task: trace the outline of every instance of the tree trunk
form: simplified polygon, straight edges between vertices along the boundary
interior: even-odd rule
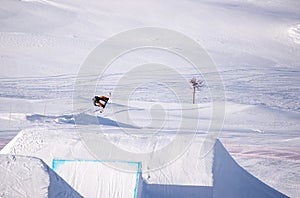
[[[193,87],[193,104],[195,104],[195,93],[196,89],[197,88]]]

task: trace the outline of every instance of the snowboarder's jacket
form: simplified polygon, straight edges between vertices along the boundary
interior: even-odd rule
[[[93,99],[94,105],[96,106],[103,107],[104,108],[106,104],[109,99],[108,97],[102,96],[95,96]],[[101,103],[102,100],[104,103]]]

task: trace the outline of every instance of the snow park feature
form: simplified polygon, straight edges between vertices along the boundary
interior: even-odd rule
[[[52,162],[52,168],[66,181],[74,187],[79,193],[85,197],[112,197],[137,198],[137,193],[139,177],[140,169],[140,163],[136,162],[109,161],[91,160],[60,160],[54,159]],[[127,166],[126,168],[131,170],[130,172],[126,172],[118,170],[114,170],[111,168],[113,163],[121,164],[121,166]]]
[[[138,198],[167,197],[300,197],[300,124],[299,120],[300,100],[300,47],[299,43],[300,4],[299,0],[258,1],[226,0],[195,1],[181,0],[177,1],[115,0],[88,1],[48,0],[2,0],[0,8],[0,197],[134,197]],[[111,92],[111,96],[103,112],[90,100],[95,96],[106,96]],[[194,78],[203,83],[200,90],[195,90],[189,81]]]
[[[77,192],[67,183],[48,166],[41,160],[37,158],[33,157],[24,156],[4,155],[0,155],[0,171],[1,175],[0,182],[0,196],[3,197],[81,197],[81,195]]]
[[[23,197],[23,195],[33,197],[58,197],[123,197],[143,198],[166,197],[173,197],[177,198],[190,197],[252,197],[288,197],[279,192],[260,181],[237,164],[223,146],[218,139],[214,145],[213,156],[213,160],[204,159],[207,166],[212,169],[206,171],[212,172],[210,176],[201,175],[203,181],[213,180],[212,185],[203,186],[199,186],[192,183],[188,184],[172,183],[155,183],[149,182],[149,177],[144,179],[142,171],[141,164],[137,162],[86,160],[68,160],[54,159],[52,162],[52,167],[56,174],[41,160],[36,158],[2,155],[1,158],[5,158],[10,160],[1,160],[6,163],[1,164],[1,173],[8,176],[0,179],[6,185],[2,185],[3,196]],[[120,164],[132,172],[126,172],[115,169],[114,163]],[[174,179],[161,172],[159,177],[165,177],[165,179],[173,180]],[[4,181],[7,179],[12,182],[18,182],[17,187]],[[6,173],[10,171],[14,172],[13,176]],[[8,161],[12,164],[5,165]],[[182,177],[188,176],[181,173]],[[48,187],[49,178],[51,185]],[[32,192],[30,188],[37,190]],[[40,167],[39,163],[44,165]],[[26,179],[23,175],[27,175]],[[211,156],[206,157],[211,159]],[[56,175],[57,172],[60,176]]]
[[[206,136],[198,134],[192,145],[189,148],[181,157],[171,164],[155,171],[147,171],[147,165],[139,162],[131,162],[117,161],[111,162],[103,160],[97,160],[90,152],[84,144],[72,126],[74,122],[73,117],[64,116],[64,119],[59,118],[59,123],[57,116],[50,116],[47,118],[40,118],[53,127],[47,128],[41,127],[29,128],[20,132],[0,153],[3,154],[30,156],[34,155],[43,160],[66,182],[77,192],[82,196],[87,197],[94,197],[89,193],[95,193],[101,197],[118,197],[121,193],[123,197],[187,197],[199,197],[199,195],[207,197],[287,197],[260,181],[238,165],[227,151],[219,140],[216,141],[212,150],[202,159],[199,155],[199,150]],[[160,147],[170,140],[171,136],[166,130],[165,134],[156,136],[156,140],[139,139],[133,144],[131,137],[126,134],[118,132],[120,126],[108,117],[97,116],[99,122],[114,141],[115,144],[128,149],[137,149],[141,147],[146,148],[150,150],[153,145]],[[147,111],[147,107],[152,107],[151,101],[147,104],[138,102],[132,103],[129,111],[133,114],[137,114],[139,118],[137,122],[145,122],[145,116],[142,112]],[[209,116],[209,104],[199,104],[198,107],[201,111],[201,123],[200,130],[205,130]],[[167,113],[170,118],[170,123],[167,129],[172,130],[172,122],[176,123],[178,118],[175,105],[171,104],[162,104],[165,108],[169,107]],[[233,104],[227,104],[237,112],[246,111],[244,106],[239,107]],[[92,111],[78,115],[88,120],[94,115]],[[99,123],[85,122],[83,125],[92,130]],[[251,108],[243,117],[247,117],[252,112],[256,112],[255,108]],[[32,174],[28,175],[34,175],[35,179],[43,177]],[[121,106],[121,104],[116,104],[112,103],[111,106]],[[112,109],[107,109],[107,114],[111,113]],[[37,114],[34,122],[39,122]],[[131,142],[131,148],[128,148],[128,142]],[[112,164],[118,162],[118,166]],[[41,187],[42,184],[34,184]],[[4,169],[5,173],[8,171]],[[21,178],[19,182],[22,183]]]

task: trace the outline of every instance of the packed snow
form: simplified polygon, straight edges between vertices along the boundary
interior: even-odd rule
[[[1,175],[0,196],[3,197],[64,197],[83,197],[77,192],[67,183],[48,166],[41,160],[37,158],[33,157],[24,156],[4,155],[0,155],[0,171]]]
[[[27,196],[34,197],[56,196],[50,193],[75,193],[72,196],[91,196],[90,191],[85,191],[87,177],[91,179],[104,179],[91,186],[98,186],[97,195],[154,197],[160,195],[168,196],[197,195],[222,197],[240,197],[239,191],[233,188],[240,180],[241,187],[248,196],[256,197],[263,194],[252,194],[248,190],[264,191],[274,196],[300,197],[300,124],[299,120],[300,100],[300,1],[294,0],[260,1],[256,0],[168,1],[88,1],[28,0],[24,1],[2,0],[0,10],[0,144],[1,151],[0,170],[0,195],[7,197]],[[196,104],[192,105],[192,89],[186,89],[188,82],[197,72],[191,64],[177,55],[161,49],[137,49],[114,60],[102,76],[88,76],[85,80],[98,80],[94,95],[106,95],[112,91],[112,96],[104,112],[100,115],[98,108],[94,108],[91,99],[93,95],[85,97],[90,98],[81,109],[73,109],[74,88],[81,65],[96,46],[110,37],[124,31],[142,27],[159,27],[181,32],[203,46],[214,62],[223,81],[226,96],[224,124],[219,139],[204,160],[199,155],[199,150],[205,138],[212,116],[212,104],[210,92],[214,87],[206,86],[196,92]],[[97,133],[99,128],[115,146],[132,153],[145,153],[160,149],[172,142],[175,137],[186,132],[195,132],[195,137],[189,147],[168,165],[151,172],[151,160],[125,159],[114,159],[141,163],[141,175],[136,185],[136,174],[117,173],[101,165],[90,164],[86,174],[75,174],[76,170],[82,170],[77,160],[93,161],[106,159],[98,159],[89,149],[78,132],[79,128],[91,133]],[[167,65],[180,73],[187,80],[185,86],[173,79],[174,86],[187,95],[182,107],[175,93],[164,84],[159,82],[138,85],[129,98],[116,97],[115,92],[123,76],[135,66],[150,63],[157,63]],[[142,128],[162,124],[161,132],[148,138],[137,132]],[[177,131],[182,118],[190,122],[198,121],[197,131],[187,127],[184,131]],[[236,171],[242,175],[235,180],[227,175],[223,179],[216,171],[216,166],[225,171]],[[54,160],[75,160],[73,165],[65,164],[53,172],[50,168]],[[140,79],[150,77],[147,73],[140,72],[133,76]],[[209,72],[196,77],[205,79],[207,75],[218,75],[214,72]],[[198,116],[189,116],[190,109],[196,109]],[[128,120],[119,121],[117,118],[128,114]],[[59,178],[56,183],[51,185],[51,178]],[[247,187],[241,178],[248,178]],[[136,132],[133,137],[126,130]],[[97,176],[91,174],[96,167]],[[61,192],[62,187],[68,191]],[[230,154],[223,148],[222,143]],[[78,183],[82,179],[82,186]]]

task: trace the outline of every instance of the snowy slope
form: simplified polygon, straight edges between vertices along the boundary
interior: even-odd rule
[[[172,197],[179,198],[188,196],[191,197],[198,197],[200,195],[208,197],[286,197],[286,196],[265,184],[250,174],[238,165],[222,145],[219,140],[217,140],[211,153],[202,159],[192,160],[183,156],[169,166],[158,171],[148,172],[146,168],[143,169],[143,164],[133,162],[97,160],[75,160],[69,159],[65,160],[53,159],[51,163],[54,170],[75,189],[85,197],[144,197],[148,198],[153,197]],[[46,153],[51,153],[51,156],[61,156],[61,151],[48,148],[42,142],[40,149],[36,151],[31,151],[32,154],[47,158]],[[17,143],[22,137],[16,137],[14,145],[9,145],[5,148],[13,147],[10,152],[16,152],[23,153],[19,150],[26,150],[18,148]],[[42,174],[36,173],[29,168],[29,173],[37,179],[43,178]],[[24,190],[28,189],[25,182],[20,179],[16,179],[21,186],[20,189]],[[22,139],[24,145],[32,140],[32,137],[25,137]],[[116,169],[115,163],[123,165],[118,167],[126,168],[127,171]],[[193,167],[192,162],[203,163],[201,167]],[[8,195],[12,195],[18,192],[12,188]],[[51,139],[49,136],[42,139],[45,143]],[[190,149],[185,155],[191,155],[194,149]],[[73,155],[83,150],[72,150]],[[37,192],[32,192],[34,197],[40,197]],[[56,142],[56,145],[52,143],[56,149],[61,142]],[[49,190],[58,188],[63,184],[58,184],[56,188],[50,187]],[[24,167],[19,164],[15,164],[15,169],[19,167]],[[37,182],[34,186],[42,186],[42,183]],[[56,134],[50,131],[53,140]],[[60,197],[69,197],[64,192]],[[66,145],[70,144],[65,136]],[[9,188],[10,184],[5,182],[7,186],[3,186]],[[27,163],[28,167],[35,167]],[[195,183],[201,179],[202,183]],[[53,193],[60,193],[56,189]],[[211,174],[203,174],[204,171]],[[8,160],[1,160],[6,163]],[[41,151],[45,151],[43,156]],[[175,169],[176,164],[180,164]],[[13,168],[9,169],[16,172]],[[180,167],[184,169],[179,171]],[[85,156],[82,154],[81,159]],[[0,152],[5,152],[5,149]],[[34,136],[38,137],[36,133]],[[208,182],[213,181],[213,183]]]
[[[88,107],[82,109],[73,109],[72,98],[78,70],[86,57],[98,44],[111,36],[123,31],[139,27],[151,26],[167,28],[181,32],[195,40],[206,49],[216,64],[224,83],[226,95],[226,115],[222,132],[220,136],[222,142],[237,162],[249,172],[270,186],[291,197],[300,197],[300,179],[299,132],[300,86],[300,48],[299,43],[300,5],[298,0],[283,0],[265,1],[251,0],[173,1],[88,1],[28,0],[24,1],[2,0],[0,10],[0,144],[1,148],[18,134],[16,138],[3,149],[1,153],[19,154],[39,157],[50,166],[53,158],[94,160],[95,156],[84,146],[76,132],[75,117],[80,116],[84,118],[85,124],[78,126],[87,128],[102,127],[115,144],[126,150],[137,152],[142,145],[147,152],[155,146],[167,145],[174,136],[170,133],[178,127],[177,122],[180,118],[177,113],[178,102],[169,90],[157,83],[147,86],[140,86],[131,97],[128,112],[134,124],[140,127],[147,126],[151,117],[151,107],[159,105],[165,106],[169,116],[162,135],[151,141],[143,140],[129,144],[133,140],[121,131],[119,123],[115,120],[116,112],[110,110],[121,104],[112,102],[101,116]],[[197,119],[201,121],[198,127],[199,137],[182,159],[159,171],[153,172],[149,178],[147,173],[142,174],[149,184],[173,185],[178,184],[206,186],[213,186],[212,172],[206,171],[210,167],[195,158],[203,134],[209,125],[211,109],[209,87],[204,87],[196,96],[200,111],[199,118],[189,118],[190,120]],[[188,80],[195,74],[190,65],[178,57],[163,51],[145,49],[132,52],[112,63],[111,67],[100,81],[94,94],[106,94],[116,88],[116,83],[132,66],[153,62],[169,65],[179,71]],[[122,122],[121,127],[129,127],[133,123]],[[184,102],[189,103],[191,99],[189,95]],[[142,73],[136,76],[142,78],[147,75]],[[98,121],[93,121],[96,115]],[[160,123],[160,119],[155,120]]]
[[[53,164],[53,169],[73,187],[78,192],[85,197],[126,197],[130,198],[137,197],[138,185],[138,179],[140,171],[140,163],[130,162],[96,161],[98,160],[60,160],[54,159]],[[126,172],[121,170],[117,170],[112,166],[117,163],[121,164],[121,166],[125,166],[130,171]]]
[[[123,193],[119,190],[134,182],[136,172],[130,174],[120,171],[113,166],[106,167],[101,165],[101,161],[86,147],[82,139],[73,126],[76,115],[70,116],[66,115],[50,116],[37,115],[27,116],[31,122],[37,122],[42,126],[21,131],[0,153],[4,153],[35,156],[43,159],[48,165],[53,167],[72,187],[85,196],[92,197],[91,191],[102,195]],[[234,162],[230,155],[218,141],[213,149],[203,159],[199,152],[204,140],[205,134],[198,133],[186,151],[173,162],[155,171],[150,171],[151,162],[142,158],[119,158],[114,160],[124,161],[141,162],[142,179],[145,185],[138,184],[144,197],[151,197],[166,193],[175,193],[179,190],[177,197],[179,197],[187,191],[191,196],[195,196],[200,192],[210,196],[213,192],[218,198],[225,193],[229,197],[245,193],[239,188],[257,192],[256,196],[262,195],[265,191],[276,197],[277,192],[252,176]],[[134,137],[123,132],[122,124],[115,121],[112,110],[114,103],[110,103],[104,114],[100,117],[98,112],[93,113],[93,111],[79,114],[87,121],[82,123],[85,130],[98,131],[95,127],[101,126],[102,133],[108,134],[112,143],[123,149],[137,153],[144,152],[151,152],[161,148],[175,136],[170,131],[174,130],[171,124],[166,124],[165,131],[150,139],[142,136]],[[141,110],[148,111],[147,106],[152,107],[151,103],[145,105],[143,110],[140,102],[131,102],[129,110],[135,117],[136,122],[142,125],[146,120],[147,114],[142,114]],[[205,131],[210,117],[209,112],[210,108],[208,104],[197,105],[201,113],[201,123],[198,127],[198,131]],[[266,159],[275,155],[274,160],[281,162],[281,158],[275,156],[283,153],[275,150],[270,154],[264,152],[261,148],[253,147],[251,153]],[[238,105],[228,104],[232,109],[226,113],[232,118],[236,112],[244,112],[250,107]],[[279,183],[269,180],[265,181],[265,176],[260,173],[257,176],[272,187],[281,190],[285,190]],[[177,115],[176,107],[169,105],[168,113],[170,118],[165,122],[172,122]],[[233,140],[231,137],[231,144],[225,140],[232,150],[234,156],[247,156],[247,147],[242,152],[231,148]],[[109,183],[121,187],[108,191],[102,188]],[[92,181],[94,177],[97,182],[89,189],[85,181]],[[237,125],[228,123],[224,128],[228,130]],[[97,116],[98,122],[88,122],[92,116]],[[279,169],[286,174],[292,174],[294,170],[287,170]],[[249,129],[247,133],[252,139],[255,133]],[[285,182],[290,183],[294,179],[285,176]],[[58,160],[58,165],[52,165],[55,159],[61,159],[61,165]],[[250,119],[252,114],[244,113],[243,117]],[[240,120],[241,125],[238,130],[242,131],[246,128]],[[133,191],[124,191],[127,197]],[[102,150],[109,156],[110,150]],[[104,183],[101,185],[96,185],[99,181]],[[106,161],[112,158],[99,159]],[[267,112],[261,111],[265,116]],[[236,181],[240,187],[236,187]],[[296,153],[294,158],[299,157]],[[252,172],[257,173],[255,168]],[[238,136],[233,133],[227,133],[233,135]],[[234,173],[235,177],[230,176]]]
[[[254,177],[238,165],[233,159],[220,142],[221,141],[217,140],[214,146],[214,153],[212,171],[214,181],[212,186],[179,185],[169,185],[149,184],[144,182],[142,190],[142,197],[148,198],[155,197],[175,197],[173,198],[189,197],[193,198],[200,197],[246,197],[288,197],[283,194],[271,188]]]
[[[9,155],[0,155],[0,172],[1,176],[0,181],[0,196],[3,197],[83,197],[78,193],[58,175],[40,159],[32,157]]]

